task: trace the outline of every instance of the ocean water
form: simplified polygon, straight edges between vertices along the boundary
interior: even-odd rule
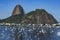
[[[29,27],[23,26],[25,27],[15,26],[0,26],[0,40],[60,40],[60,28],[59,28],[54,27],[56,28],[51,27],[53,28],[43,27]]]

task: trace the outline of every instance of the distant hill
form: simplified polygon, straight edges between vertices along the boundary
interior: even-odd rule
[[[56,19],[50,14],[45,10],[43,9],[37,9],[34,11],[32,11],[26,14],[24,14],[23,8],[21,6],[17,5],[14,10],[11,16],[5,19],[1,20],[0,21],[0,22],[4,22],[7,23],[5,22],[12,23],[23,23],[27,24],[31,23],[32,25],[32,23],[37,24],[53,24],[58,23]]]
[[[47,24],[45,23],[49,24],[52,24],[57,23],[57,20],[50,14],[45,10],[43,9],[37,9],[34,11],[32,11],[27,14],[28,18],[30,18],[31,19],[33,23],[42,24]]]
[[[11,16],[7,18],[2,20],[2,22],[4,22],[7,23],[5,22],[10,23],[21,23],[21,21],[23,18],[23,16],[21,15],[15,15]]]

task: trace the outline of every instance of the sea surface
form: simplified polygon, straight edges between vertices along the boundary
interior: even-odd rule
[[[27,26],[29,27],[25,26],[23,27],[17,26],[0,26],[0,40],[60,40],[60,28],[54,27],[48,28],[50,27],[33,27],[31,26],[32,27]]]

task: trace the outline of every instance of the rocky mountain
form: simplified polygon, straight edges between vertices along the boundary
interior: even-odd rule
[[[24,10],[23,9],[20,5],[16,5],[13,11],[12,15],[17,15],[22,14],[23,15],[24,14]]]
[[[28,18],[29,18],[33,21],[31,21],[32,23],[41,24],[52,24],[57,23],[57,21],[53,16],[43,9],[37,9],[34,11],[30,12],[27,14]]]
[[[4,22],[13,23],[17,23],[30,24],[28,23],[35,24],[53,24],[58,23],[56,19],[50,14],[45,10],[43,9],[37,9],[34,11],[32,11],[26,14],[24,14],[24,10],[23,9],[20,5],[16,5],[16,7],[15,7],[11,16],[5,19],[4,19],[1,21],[0,22]]]
[[[21,23],[22,20],[24,15],[24,11],[22,7],[20,5],[16,5],[13,11],[11,16],[7,18],[0,21],[2,23],[3,22],[7,23],[5,22],[10,23]]]

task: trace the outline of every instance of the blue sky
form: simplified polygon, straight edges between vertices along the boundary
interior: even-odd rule
[[[60,21],[60,0],[0,0],[0,19],[3,19],[8,17],[13,14],[12,13],[12,12],[14,8],[17,4],[20,4],[24,9],[25,13],[29,12],[36,9],[41,9],[41,8],[46,10],[46,11],[54,16],[57,20],[58,21]]]

